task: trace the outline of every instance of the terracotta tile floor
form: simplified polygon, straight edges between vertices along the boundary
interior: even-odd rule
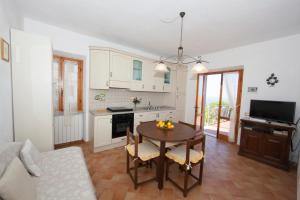
[[[237,155],[238,147],[221,141],[217,141],[215,138],[207,137],[206,155],[203,181],[202,185],[197,187],[190,191],[187,198],[183,198],[182,193],[170,183],[166,182],[162,191],[158,191],[156,182],[149,183],[141,186],[136,190],[134,190],[133,183],[125,171],[125,167],[126,161],[124,148],[118,148],[98,153],[92,153],[88,143],[81,144],[87,163],[92,180],[96,189],[98,198],[104,200],[108,199],[117,200],[150,200],[171,199],[169,200],[182,199],[203,200],[226,199],[230,200],[237,199],[261,199],[265,200],[269,199],[273,200],[278,199],[296,199],[296,170],[292,169],[290,173]],[[177,167],[175,165],[172,170],[171,175],[177,179],[182,178]],[[141,173],[141,176],[153,173],[153,169],[146,169]],[[198,172],[198,167],[192,169]]]

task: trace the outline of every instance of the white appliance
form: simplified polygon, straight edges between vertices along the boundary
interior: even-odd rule
[[[11,29],[11,47],[12,77],[13,99],[13,109],[14,133],[15,141],[25,141],[28,137],[40,151],[48,151],[54,149],[53,122],[52,86],[52,46],[49,38],[17,30]]]

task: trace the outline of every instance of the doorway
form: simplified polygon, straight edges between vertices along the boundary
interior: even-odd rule
[[[197,82],[196,108],[195,111],[195,124],[203,130],[205,134],[222,140],[234,143],[237,143],[238,128],[240,112],[240,107],[242,91],[243,73],[243,69],[237,69],[239,70],[216,71],[198,75]]]
[[[83,98],[83,60],[69,57],[55,55],[53,59],[53,97],[54,119],[54,139],[55,149],[63,145],[69,144],[83,140],[84,131],[84,127]]]

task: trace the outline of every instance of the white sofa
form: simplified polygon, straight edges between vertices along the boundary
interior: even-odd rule
[[[41,176],[35,178],[37,183],[37,200],[96,200],[95,192],[87,168],[82,151],[79,147],[70,147],[63,149],[41,153],[41,157],[38,164],[41,169]],[[19,157],[19,153],[23,143],[6,143],[0,145],[0,179],[7,165],[17,156]]]

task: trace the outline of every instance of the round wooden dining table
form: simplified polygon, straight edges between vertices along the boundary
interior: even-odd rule
[[[137,131],[140,136],[140,140],[141,142],[143,136],[144,137],[154,140],[160,141],[160,155],[157,167],[158,188],[163,190],[164,171],[164,167],[166,148],[166,142],[182,142],[186,141],[195,137],[196,133],[195,129],[187,125],[179,123],[174,123],[174,128],[169,130],[156,127],[156,121],[152,121],[150,122],[144,122],[137,126]]]

